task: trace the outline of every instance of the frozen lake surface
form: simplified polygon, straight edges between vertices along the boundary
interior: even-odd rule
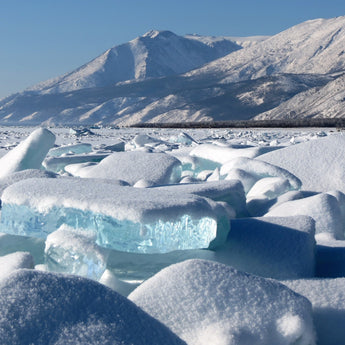
[[[80,128],[58,128],[0,127],[0,192],[1,196],[0,247],[0,344],[121,344],[174,344],[283,345],[342,344],[345,335],[342,325],[345,320],[345,136],[341,130],[328,128],[254,129],[236,129]]]

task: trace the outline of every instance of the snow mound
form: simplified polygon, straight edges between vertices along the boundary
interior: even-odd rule
[[[287,170],[298,177],[302,182],[302,186],[303,190],[309,190],[321,192],[326,192],[332,190],[337,190],[345,192],[345,170],[343,167],[343,158],[345,155],[345,135],[344,134],[333,135],[299,144],[290,146],[275,152],[271,152],[261,155],[259,159],[268,163],[276,165]]]
[[[297,200],[289,201],[280,204],[269,211],[265,216],[270,217],[281,217],[297,215],[306,215],[311,217],[316,221],[315,228],[316,234],[323,233],[327,233],[332,235],[339,240],[344,240],[344,233],[342,221],[342,216],[338,201],[335,197],[325,193],[321,193],[313,196]]]
[[[190,260],[166,268],[145,282],[129,295],[129,299],[166,325],[190,345],[213,344],[221,345],[230,344],[238,345],[251,344],[273,345],[290,344],[310,345],[315,343],[310,301],[296,294],[277,282],[258,277],[238,271],[228,266],[204,260]]]
[[[82,177],[105,178],[117,179],[126,181],[132,185],[138,181],[143,179],[155,182],[157,184],[166,184],[176,182],[178,183],[181,173],[180,161],[170,155],[162,153],[151,153],[136,151],[130,152],[116,152],[104,159],[97,165],[79,169],[78,171],[74,172],[76,176]]]
[[[122,296],[100,284],[84,278],[60,275],[30,270],[19,270],[7,278],[0,286],[0,340],[2,345],[25,344],[120,344],[185,344],[167,328],[151,317]]]
[[[51,147],[53,147],[55,140],[55,135],[47,129],[43,128],[39,128],[32,132],[28,138],[23,141],[17,146],[4,156],[0,160],[0,178],[4,177],[12,173],[23,170],[28,169],[39,169],[46,155]]]

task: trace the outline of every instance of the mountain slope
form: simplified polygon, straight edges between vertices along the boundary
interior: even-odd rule
[[[320,19],[308,21],[295,26],[265,40],[259,44],[241,50],[214,61],[198,69],[186,74],[187,76],[199,79],[208,76],[218,79],[225,83],[249,79],[254,79],[266,75],[270,75],[282,73],[297,73],[320,74],[333,73],[345,69],[345,16],[331,19]]]
[[[345,117],[345,75],[342,75],[334,80],[329,82],[323,88],[316,87],[304,92],[298,94],[287,101],[282,103],[274,109],[264,112],[254,118],[257,120],[272,120],[283,119],[320,118],[340,118]]]
[[[228,39],[209,40],[205,42],[201,40],[192,39],[179,36],[169,31],[150,31],[144,35],[124,44],[114,47],[110,49],[90,62],[82,66],[76,70],[57,78],[41,83],[27,90],[48,93],[55,93],[72,91],[85,88],[110,86],[120,82],[131,80],[143,80],[147,78],[159,77],[183,73],[195,68],[199,67],[204,64],[241,48],[241,46]]]

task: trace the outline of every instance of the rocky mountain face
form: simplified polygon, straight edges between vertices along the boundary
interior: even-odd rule
[[[152,31],[130,42],[110,49],[89,63],[63,76],[39,84],[20,93],[15,94],[0,101],[0,124],[105,124],[128,125],[144,122],[158,123],[163,122],[216,121],[258,119],[291,119],[321,117],[326,118],[345,117],[345,87],[345,16],[331,19],[318,19],[302,23],[271,37],[236,38],[222,37],[205,37],[196,35],[178,36],[168,31]]]

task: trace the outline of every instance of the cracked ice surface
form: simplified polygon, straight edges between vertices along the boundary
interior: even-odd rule
[[[141,189],[129,187],[122,187],[106,183],[96,183],[91,179],[77,179],[67,178],[58,180],[41,178],[24,180],[7,188],[2,197],[3,205],[1,223],[1,231],[6,233],[45,238],[50,233],[64,224],[76,229],[83,228],[94,232],[97,237],[97,243],[101,246],[123,251],[142,253],[163,253],[175,250],[213,247],[224,242],[230,227],[226,211],[223,206],[209,199],[190,194],[174,193],[151,189]]]

